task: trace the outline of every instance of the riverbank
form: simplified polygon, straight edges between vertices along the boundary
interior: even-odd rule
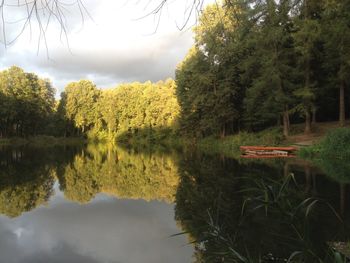
[[[62,145],[75,145],[84,144],[88,141],[86,139],[79,137],[57,137],[41,135],[37,136],[25,138],[16,137],[8,138],[1,138],[0,141],[0,146],[22,146],[27,145],[44,147],[48,147]]]
[[[229,157],[239,157],[241,153],[240,152],[240,146],[259,145],[277,146],[284,145],[284,138],[281,129],[277,128],[272,128],[256,133],[241,132],[235,135],[228,136],[224,138],[209,137],[202,139],[197,142],[196,146],[200,151],[208,153],[222,154]]]
[[[298,155],[303,158],[309,158],[323,152],[327,152],[339,158],[350,158],[350,124],[348,121],[345,128],[339,128],[338,122],[326,122],[313,125],[313,132],[305,135],[303,131],[304,125],[302,124],[291,125],[291,135],[286,138],[283,136],[281,128],[271,128],[255,133],[251,133],[243,132],[223,138],[209,137],[199,140],[196,145],[198,149],[204,152],[211,153],[222,154],[226,156],[239,157],[241,153],[239,147],[248,145],[265,146],[295,146],[300,148]]]
[[[309,147],[303,148],[299,151],[299,155],[304,158],[313,159],[319,158],[322,159],[332,159],[345,160],[350,159],[350,128],[338,128],[328,132],[319,142]]]
[[[108,143],[124,145],[139,148],[150,148],[179,149],[184,148],[190,150],[199,150],[206,153],[213,154],[221,154],[230,157],[240,157],[240,146],[254,145],[261,146],[288,146],[293,145],[301,148],[299,155],[303,158],[309,158],[327,150],[330,153],[340,154],[344,159],[350,156],[349,152],[341,153],[346,149],[350,149],[350,140],[347,139],[347,131],[350,131],[350,123],[348,122],[346,128],[340,129],[337,122],[324,122],[313,126],[313,133],[305,135],[303,132],[303,124],[291,125],[291,134],[287,139],[283,136],[281,128],[277,127],[271,128],[255,133],[242,132],[222,138],[212,136],[204,138],[198,140],[182,137],[167,130],[160,130],[151,132],[140,132],[132,136],[126,134],[119,136],[114,136],[112,140],[96,138],[68,137],[70,138],[47,136],[42,135],[34,137],[24,138],[4,138],[0,139],[0,145],[11,145],[18,146],[25,145],[48,146],[76,144],[84,144],[89,142],[98,143]],[[329,133],[331,136],[325,143],[324,141]],[[333,134],[332,132],[342,130],[343,132]],[[332,144],[332,149],[327,145]]]

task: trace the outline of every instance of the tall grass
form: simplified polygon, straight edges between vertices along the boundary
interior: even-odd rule
[[[272,146],[281,145],[284,139],[281,129],[277,128],[269,129],[256,133],[241,132],[235,135],[225,137],[221,139],[216,137],[208,137],[203,139],[198,142],[198,146],[199,150],[209,153],[220,153],[229,156],[236,157],[240,155],[240,146],[254,145],[261,146]]]
[[[325,138],[319,143],[313,146],[301,149],[299,155],[304,158],[314,158],[341,159],[343,160],[350,159],[350,128],[339,128],[334,130],[333,130],[327,134]]]

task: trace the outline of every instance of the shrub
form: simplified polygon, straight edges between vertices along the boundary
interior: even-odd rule
[[[350,129],[348,128],[340,128],[332,131],[328,133],[323,141],[321,141],[319,150],[321,155],[332,157],[342,158],[340,159],[350,158]]]

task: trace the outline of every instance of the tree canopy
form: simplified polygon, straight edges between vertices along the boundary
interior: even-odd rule
[[[290,121],[299,122],[305,120],[305,133],[311,132],[311,123],[320,120],[336,119],[334,108],[339,108],[339,123],[344,126],[345,116],[349,111],[346,103],[348,84],[347,67],[349,26],[348,21],[349,6],[348,1],[287,0],[279,1],[272,0],[260,1],[235,0],[217,3],[206,8],[194,30],[195,36],[195,43],[184,60],[179,65],[176,72],[177,93],[181,109],[180,123],[182,130],[195,136],[224,135],[241,129],[256,130],[282,123],[284,136],[289,136]],[[338,102],[333,87],[338,87]]]
[[[184,59],[177,65],[175,81],[170,79],[153,83],[149,81],[143,83],[137,82],[121,84],[112,89],[100,90],[91,80],[82,80],[67,84],[59,103],[55,103],[54,90],[49,80],[43,79],[32,73],[27,73],[15,66],[0,72],[0,137],[27,136],[39,134],[48,134],[58,136],[87,136],[103,139],[113,139],[121,137],[127,140],[136,136],[159,138],[163,135],[169,137],[180,134],[189,137],[200,138],[210,136],[224,136],[244,130],[256,131],[275,125],[281,126],[285,136],[289,135],[291,123],[305,122],[305,133],[311,133],[313,123],[338,119],[341,126],[345,124],[346,115],[350,114],[349,99],[350,46],[349,23],[350,4],[348,0],[337,1],[327,0],[266,0],[262,1],[244,0],[220,1],[204,9],[194,29],[194,44]]]

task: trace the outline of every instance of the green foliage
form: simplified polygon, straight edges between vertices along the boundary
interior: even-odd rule
[[[182,133],[192,137],[202,137],[221,134],[223,136],[236,130],[234,126],[239,120],[241,116],[242,100],[242,86],[239,79],[239,70],[237,64],[241,55],[241,48],[238,44],[237,35],[235,32],[237,21],[232,17],[226,16],[225,11],[222,7],[211,5],[206,8],[200,19],[199,25],[194,29],[196,42],[187,55],[183,62],[180,63],[176,71],[177,95],[181,109],[180,125]]]
[[[95,124],[98,117],[96,114],[97,110],[96,107],[96,103],[100,95],[100,91],[96,87],[91,81],[83,80],[78,81],[80,82],[73,82],[67,85],[63,94],[62,93],[61,105],[58,107],[64,108],[64,116],[69,122],[73,123],[75,128],[76,128],[83,133],[88,130],[92,128]]]
[[[331,157],[337,157],[342,159],[346,159],[350,158],[350,129],[346,128],[340,128],[332,131],[328,134],[327,134],[325,138],[321,143],[321,154],[324,155]]]
[[[172,130],[176,129],[176,124],[179,108],[175,94],[175,84],[173,80],[169,79],[164,82],[152,83],[151,82],[139,83],[123,84],[112,90],[108,91],[106,95],[102,97],[100,104],[105,106],[101,111],[103,125],[101,127],[106,127],[109,133],[114,133],[118,135],[126,133],[130,135],[137,134],[141,129],[146,129],[151,133],[157,129],[167,129]]]
[[[334,180],[341,183],[346,183],[350,182],[350,166],[347,162],[350,158],[350,128],[338,128],[328,133],[324,139],[319,143],[315,145],[301,149],[298,154],[301,158],[307,159],[311,161],[321,169],[328,176]]]
[[[267,1],[260,4],[259,8],[262,12],[261,16],[262,22],[257,24],[255,33],[252,37],[255,42],[255,47],[252,53],[248,59],[257,61],[257,73],[252,76],[251,86],[248,87],[245,100],[248,120],[253,123],[260,124],[265,122],[270,123],[279,119],[281,115],[284,115],[283,122],[285,129],[285,135],[288,135],[288,131],[289,127],[287,115],[293,102],[293,93],[297,86],[295,81],[297,73],[295,69],[296,63],[295,59],[296,55],[292,35],[293,28],[292,19],[289,15],[292,7],[291,1]]]
[[[195,43],[184,60],[179,65],[176,72],[177,94],[181,110],[179,123],[182,133],[192,137],[200,138],[204,137],[231,134],[243,129],[260,130],[283,122],[283,134],[288,137],[291,121],[299,122],[305,118],[305,133],[311,132],[311,122],[316,120],[316,113],[321,112],[320,118],[327,120],[336,118],[336,109],[340,107],[344,120],[346,110],[343,103],[346,96],[342,95],[339,101],[337,94],[331,90],[332,86],[337,86],[343,90],[348,88],[349,34],[348,15],[350,6],[348,1],[286,0],[279,1],[224,1],[207,7],[200,18],[198,26],[194,29]]]
[[[0,72],[0,137],[37,135],[36,134],[45,132],[45,127],[48,122],[49,116],[53,114],[55,101],[54,96],[55,91],[52,86],[49,80],[45,79],[41,79],[36,75],[32,73],[27,73],[18,67],[14,66],[5,71]]]
[[[137,82],[128,84],[123,84],[113,89],[100,91],[91,82],[82,80],[82,81],[69,84],[62,96],[58,111],[66,123],[66,135],[83,134],[88,136],[90,140],[107,141],[113,142],[118,137],[128,138],[132,136],[137,137],[139,132],[144,134],[147,129],[150,140],[157,135],[157,130],[161,130],[170,131],[166,134],[175,134],[177,127],[177,119],[179,112],[179,108],[175,94],[176,85],[172,79],[155,83],[148,82],[142,83]]]
[[[180,134],[190,141],[212,136],[221,138],[241,132],[237,138],[246,136],[244,132],[260,131],[267,128],[283,124],[283,135],[288,136],[290,132],[290,123],[305,120],[305,133],[311,132],[311,122],[316,120],[316,113],[324,121],[334,120],[338,112],[341,126],[345,125],[345,116],[350,112],[345,101],[348,96],[350,73],[350,29],[349,22],[350,0],[279,0],[237,0],[223,1],[207,6],[202,12],[194,29],[194,45],[176,69],[176,82],[170,79],[153,83],[149,81],[142,83],[125,83],[109,90],[100,90],[91,81],[85,80],[69,83],[62,94],[59,103],[55,103],[54,90],[49,80],[42,79],[15,66],[0,72],[0,138],[16,136],[23,137],[42,134],[60,137],[81,136],[97,141],[124,141],[143,144],[158,141],[176,141]],[[243,140],[259,144],[259,140],[241,138],[236,142],[223,142],[227,145],[238,143]],[[274,144],[274,139],[262,138],[262,142]],[[332,87],[338,87],[339,92]]]
[[[303,149],[300,153],[302,157],[307,157],[327,159],[335,159],[348,160],[350,157],[350,128],[339,128],[329,132],[321,142],[311,147]]]
[[[222,139],[215,137],[208,137],[203,139],[198,142],[198,148],[203,151],[209,153],[222,153],[228,156],[238,157],[241,153],[239,147],[246,145],[256,145],[267,146],[281,145],[284,139],[284,136],[279,128],[275,128],[273,129],[268,129],[261,132],[255,133],[241,132],[235,135],[228,136]]]

